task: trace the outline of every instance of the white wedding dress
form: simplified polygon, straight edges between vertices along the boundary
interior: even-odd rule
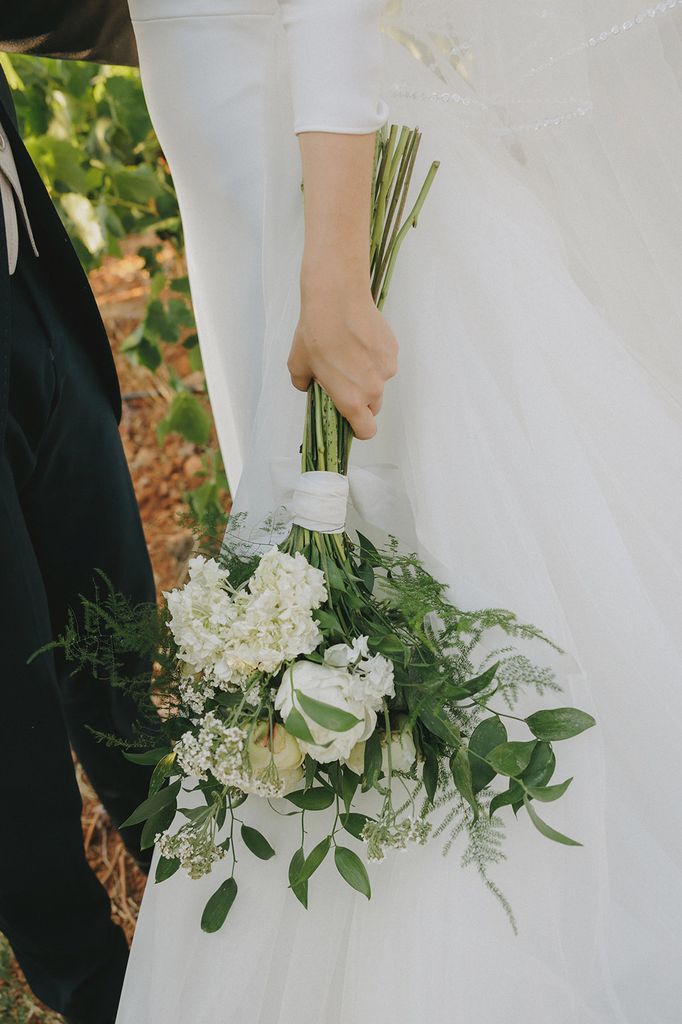
[[[378,504],[380,525],[403,533],[440,567],[461,607],[506,606],[543,628],[566,649],[565,700],[594,713],[599,726],[559,750],[558,779],[576,775],[572,788],[545,816],[585,846],[570,850],[542,839],[525,816],[508,813],[507,860],[491,872],[517,912],[519,937],[472,870],[460,869],[457,849],[444,858],[438,840],[373,867],[371,902],[348,890],[327,862],[312,880],[308,913],[287,890],[287,865],[297,843],[297,819],[280,818],[250,797],[244,812],[278,850],[267,864],[241,853],[238,898],[221,932],[207,936],[198,927],[203,906],[227,868],[197,883],[180,874],[146,890],[117,1024],[445,1024],[464,1020],[493,1024],[675,1024],[680,1018],[681,819],[676,783],[682,719],[682,289],[682,3],[672,0],[639,10],[638,0],[408,0],[389,4],[379,36],[380,2],[360,0],[130,0],[150,111],[174,174],[185,226],[190,277],[211,400],[237,507],[262,517],[279,502],[281,466],[298,451],[304,400],[288,383],[286,356],[298,314],[298,276],[303,234],[297,130],[371,131],[387,118],[423,129],[417,179],[436,158],[441,167],[417,227],[402,249],[385,312],[401,344],[399,375],[388,386],[377,439],[353,447],[354,464],[396,466],[391,490]]]

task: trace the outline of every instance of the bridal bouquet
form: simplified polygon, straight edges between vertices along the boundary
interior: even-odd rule
[[[285,542],[254,554],[226,540],[219,552],[192,558],[186,585],[165,595],[167,602],[148,631],[157,663],[156,689],[164,697],[163,744],[146,753],[126,755],[138,763],[155,764],[149,796],[126,824],[144,823],[143,844],[158,846],[157,883],[181,869],[199,879],[225,857],[232,870],[210,898],[202,915],[203,930],[220,929],[237,894],[237,846],[266,861],[276,853],[268,838],[249,823],[249,804],[269,800],[273,813],[300,815],[302,842],[289,853],[288,881],[293,895],[307,907],[309,880],[329,856],[346,884],[369,898],[370,882],[364,859],[380,862],[389,850],[424,843],[450,824],[469,830],[472,853],[498,848],[497,810],[506,805],[525,811],[541,834],[560,843],[575,844],[545,822],[535,807],[562,797],[571,780],[552,783],[555,767],[554,743],[574,736],[595,723],[587,713],[568,707],[539,710],[522,718],[512,712],[522,689],[555,687],[550,671],[536,667],[512,642],[550,642],[506,610],[462,611],[451,602],[446,587],[393,538],[380,547],[345,530],[351,429],[316,382],[309,388],[302,446],[302,472],[291,509],[294,523]],[[383,305],[399,245],[416,219],[437,168],[434,164],[404,224],[400,224],[419,141],[419,131],[393,127],[378,138],[372,239],[372,291],[379,306]],[[107,615],[122,638],[130,637],[135,610],[126,619],[119,609]],[[435,809],[445,809],[445,821],[433,828]],[[185,782],[193,789],[193,800],[182,800]]]

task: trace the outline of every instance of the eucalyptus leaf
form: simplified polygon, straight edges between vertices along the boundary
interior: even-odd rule
[[[360,777],[345,765],[342,770],[341,793],[346,812],[349,812],[351,804],[360,782]]]
[[[458,726],[447,718],[446,714],[442,708],[435,710],[423,708],[419,712],[419,718],[428,730],[435,736],[444,742],[450,748],[454,748],[458,747],[461,741],[461,735]]]
[[[572,781],[572,777],[566,780],[562,783],[551,786],[541,787],[527,787],[528,792],[533,798],[542,802],[552,802],[558,799],[565,793]]]
[[[171,752],[166,748],[157,748],[152,750],[137,754],[128,752],[124,752],[124,757],[133,764],[145,766],[157,765],[161,759]]]
[[[533,807],[531,802],[528,797],[524,797],[524,803],[532,822],[538,830],[547,838],[564,845],[577,846],[583,846],[580,842],[576,841],[557,831],[550,826],[539,817]]]
[[[375,730],[366,742],[365,747],[362,783],[362,790],[365,792],[371,789],[379,779],[382,769],[382,760],[381,737],[378,729]]]
[[[496,774],[495,769],[488,765],[485,760],[492,749],[506,742],[507,738],[507,730],[499,717],[493,716],[482,720],[471,734],[468,745],[472,782],[474,793],[480,792],[492,781]]]
[[[201,920],[201,927],[204,932],[213,933],[221,929],[237,895],[237,882],[232,876],[224,882],[209,899],[204,909]]]
[[[304,861],[299,874],[290,883],[293,890],[303,882],[308,880],[319,867],[327,856],[331,845],[331,840],[328,835],[315,847]]]
[[[519,776],[528,765],[537,741],[508,741],[494,748],[488,753],[487,759],[498,774],[509,776]]]
[[[510,780],[510,785],[507,790],[495,795],[490,804],[489,813],[491,818],[500,807],[510,805],[514,805],[518,802],[522,802],[524,793],[520,784],[514,780]]]
[[[155,875],[155,882],[158,883],[162,882],[173,876],[180,869],[180,860],[177,858],[170,858],[160,857],[157,864]]]
[[[156,840],[156,836],[163,833],[171,826],[176,815],[176,804],[172,803],[160,809],[160,810],[148,818],[143,827],[140,840],[140,849],[145,850],[154,846]]]
[[[302,714],[294,707],[290,712],[284,724],[285,729],[288,733],[301,741],[314,744],[314,738]]]
[[[176,759],[176,754],[174,751],[165,755],[158,763],[154,769],[150,780],[149,789],[150,797],[158,792],[166,778],[172,774],[179,774],[179,769],[174,771]]]
[[[455,751],[450,760],[450,767],[455,785],[461,795],[472,808],[474,820],[477,820],[479,816],[479,809],[473,789],[471,768],[465,747],[462,745]]]
[[[488,688],[493,681],[501,663],[497,662],[482,673],[474,678],[465,682],[463,686],[468,695],[472,696]]]
[[[360,723],[360,719],[344,710],[317,700],[296,689],[295,694],[302,709],[309,718],[324,728],[340,733],[348,731]]]
[[[344,630],[339,620],[335,614],[327,610],[318,609],[315,613],[315,617],[322,629],[333,634],[344,635]]]
[[[141,823],[154,814],[167,806],[175,804],[181,787],[181,780],[178,781],[167,787],[162,789],[146,800],[121,824],[120,828],[129,827],[133,825]]]
[[[532,732],[538,739],[549,741],[560,740],[571,738],[592,727],[596,724],[592,716],[578,709],[569,707],[538,711],[524,720]]]
[[[256,829],[242,823],[241,830],[241,836],[243,841],[249,850],[257,857],[262,860],[267,860],[271,858],[275,855],[275,851],[266,838]]]
[[[286,798],[288,800],[300,809],[305,810],[317,811],[326,809],[334,803],[335,795],[331,789],[326,787],[319,786],[289,794]]]
[[[305,859],[304,849],[301,846],[294,854],[290,863],[288,872],[289,882],[293,892],[296,897],[307,910],[308,907],[308,879],[296,884],[296,879],[301,875]]]
[[[550,781],[556,766],[556,759],[550,744],[540,740],[534,749],[527,767],[521,776],[526,787],[532,786],[543,787]]]
[[[366,824],[373,819],[363,814],[354,812],[350,812],[342,815],[340,819],[342,827],[355,838],[361,840],[363,830]]]
[[[432,803],[433,803],[437,789],[439,772],[438,761],[437,757],[432,747],[422,741],[422,749],[424,757],[423,780],[427,796]]]
[[[370,881],[364,864],[355,852],[345,847],[336,846],[334,858],[337,869],[347,883],[353,888],[368,898],[371,899],[371,890]]]

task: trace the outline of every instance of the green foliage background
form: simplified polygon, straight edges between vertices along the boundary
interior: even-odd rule
[[[143,320],[122,347],[130,359],[170,382],[173,395],[166,415],[159,428],[159,442],[172,430],[205,449],[206,478],[198,492],[189,496],[192,512],[200,517],[219,502],[226,483],[218,454],[210,448],[212,422],[205,403],[180,381],[166,359],[170,346],[184,345],[193,371],[202,369],[187,277],[167,275],[159,259],[163,247],[172,246],[184,267],[184,243],[177,201],[172,178],[148,116],[138,72],[128,68],[100,66],[79,62],[0,54],[0,61],[12,88],[25,144],[45,182],[86,270],[95,269],[106,255],[121,256],[121,242],[129,236],[153,237],[153,243],[138,248],[151,277],[150,295]]]

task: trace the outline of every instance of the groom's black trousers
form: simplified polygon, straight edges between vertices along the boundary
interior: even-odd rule
[[[130,734],[135,711],[102,681],[72,676],[58,656],[46,653],[28,665],[27,658],[62,631],[69,607],[79,608],[79,594],[93,595],[94,568],[106,572],[116,588],[137,602],[154,600],[153,580],[134,495],[117,428],[116,414],[104,377],[88,349],[91,319],[77,316],[79,295],[61,292],[59,268],[52,258],[47,237],[39,259],[34,257],[23,235],[17,273],[5,279],[4,296],[10,298],[0,342],[9,346],[9,357],[0,369],[6,399],[4,440],[0,445],[0,929],[6,934],[34,992],[52,1007],[79,1024],[112,1024],[128,955],[123,933],[111,923],[108,897],[85,861],[80,817],[81,805],[70,748],[74,750],[114,822],[121,822],[147,794],[148,773],[94,739],[87,726],[125,736]],[[134,851],[135,835],[125,834]]]

